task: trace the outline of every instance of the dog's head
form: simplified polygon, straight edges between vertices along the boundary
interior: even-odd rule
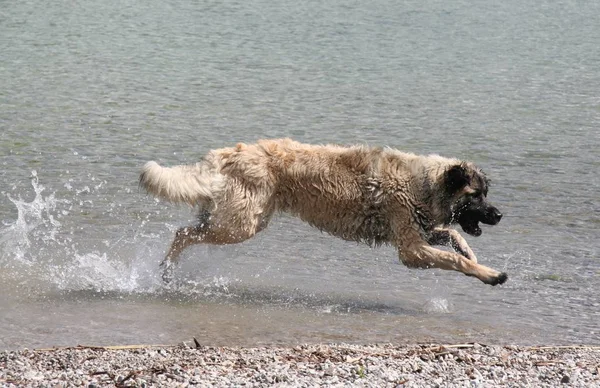
[[[465,232],[474,236],[480,236],[482,231],[479,226],[479,222],[490,225],[495,225],[500,222],[502,215],[498,209],[490,204],[487,200],[489,181],[481,170],[468,163],[461,163],[449,167],[445,172],[444,181],[446,193],[451,200],[451,216],[450,223],[458,223]]]

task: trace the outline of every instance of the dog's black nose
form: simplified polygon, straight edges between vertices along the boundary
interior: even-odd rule
[[[494,220],[496,224],[499,223],[503,215],[496,209],[494,209],[493,216]]]
[[[502,217],[502,213],[496,208],[492,206],[491,206],[486,209],[485,216],[480,221],[486,224],[491,225],[495,225],[499,223]]]

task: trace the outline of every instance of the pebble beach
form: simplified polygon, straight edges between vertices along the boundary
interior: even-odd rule
[[[206,347],[192,341],[175,346],[81,346],[66,348],[8,351],[0,351],[0,387],[69,387],[73,386],[94,387],[185,387],[189,386],[260,387],[268,386],[291,387],[329,386],[334,387],[434,387],[499,386],[544,387],[570,386],[577,387],[600,387],[600,347],[594,346],[533,347],[486,345],[476,343],[447,345],[433,344],[405,345],[380,344],[376,345],[359,345],[347,344],[256,347],[252,348],[224,347]]]

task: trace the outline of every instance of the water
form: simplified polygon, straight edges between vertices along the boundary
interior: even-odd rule
[[[267,2],[83,1],[73,2],[20,1],[3,4],[0,23],[0,349],[83,344],[170,343],[197,338],[201,343],[217,345],[291,344],[301,342],[413,342],[422,341],[539,344],[600,344],[599,170],[600,84],[597,17],[600,5],[596,2],[391,1]],[[418,153],[438,153],[473,160],[487,171],[493,182],[489,197],[506,215],[501,223],[468,240],[481,262],[510,273],[507,284],[493,288],[454,272],[410,270],[400,265],[392,248],[373,249],[328,237],[290,217],[279,217],[258,238],[232,247],[195,247],[186,251],[172,287],[165,288],[157,268],[177,228],[194,220],[192,210],[159,202],[137,189],[138,170],[145,161],[153,159],[167,165],[196,162],[208,149],[261,138],[287,136],[301,141],[382,144]]]

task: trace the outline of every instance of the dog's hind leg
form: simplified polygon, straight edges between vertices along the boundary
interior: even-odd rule
[[[477,263],[477,259],[475,255],[471,249],[466,241],[459,232],[453,229],[448,229],[436,228],[431,232],[427,242],[432,245],[449,245],[458,253],[464,256],[473,262]]]
[[[174,240],[165,258],[160,265],[163,271],[162,276],[163,280],[167,283],[171,281],[174,264],[178,261],[181,254],[189,245],[204,243],[202,244],[222,245],[240,243],[252,237],[256,232],[246,233],[241,233],[223,228],[217,228],[209,226],[200,225],[198,226],[190,226],[181,228],[176,232]]]
[[[180,255],[185,248],[195,243],[202,242],[204,233],[209,229],[210,212],[204,209],[199,212],[199,225],[185,227],[178,229],[176,233],[173,241],[166,256],[161,263],[162,275],[163,281],[168,282],[172,279],[173,266],[178,260]]]
[[[240,243],[249,239],[262,230],[267,226],[272,214],[272,211],[268,213],[246,218],[242,217],[231,218],[232,221],[227,222],[201,217],[201,224],[194,226],[190,226],[181,228],[176,232],[174,240],[165,258],[160,265],[163,271],[162,276],[164,283],[171,282],[174,265],[178,260],[183,250],[192,245],[199,244],[226,245]]]
[[[166,256],[160,265],[162,272],[162,278],[165,283],[172,281],[173,271],[173,265],[177,262],[182,251],[187,247],[195,243],[198,243],[202,241],[203,231],[201,226],[189,226],[178,229],[174,239]]]

